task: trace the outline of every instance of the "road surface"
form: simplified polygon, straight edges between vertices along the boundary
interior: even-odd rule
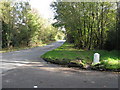
[[[118,88],[118,74],[110,72],[106,72],[92,71],[76,69],[72,68],[62,67],[58,65],[48,63],[43,60],[40,56],[47,52],[56,48],[60,46],[65,42],[63,41],[58,41],[56,42],[46,46],[43,46],[25,50],[16,51],[5,53],[2,54],[2,87],[5,88],[35,88],[33,87],[42,88]]]

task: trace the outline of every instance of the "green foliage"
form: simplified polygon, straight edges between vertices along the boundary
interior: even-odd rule
[[[104,2],[56,2],[51,5],[55,12],[55,19],[58,21],[53,24],[58,27],[63,27],[66,29],[67,39],[68,42],[74,43],[75,46],[80,49],[80,48],[89,49],[107,49],[108,44],[112,44],[111,45],[110,47],[112,51],[112,49],[118,49],[116,48],[115,48],[117,43],[117,39],[119,35],[117,35],[116,26],[117,9],[114,7],[117,7],[117,5],[116,3]],[[111,36],[110,34],[111,28],[112,29]],[[112,43],[110,42],[114,40],[114,42]],[[119,18],[118,21],[120,21]],[[118,47],[120,45],[119,43]],[[120,26],[119,24],[118,26]],[[114,35],[113,33],[114,31]],[[111,47],[112,46],[114,47]]]
[[[120,34],[119,36],[120,32],[120,11],[119,2],[117,2],[117,6],[116,15],[116,23],[113,28],[110,29],[108,33],[108,37],[106,43],[105,42],[105,47],[108,51],[109,50],[115,49],[120,50],[120,41],[119,43],[120,39]]]
[[[37,11],[37,10],[31,8],[29,2],[25,1],[18,1],[18,2],[11,0],[1,0],[0,3],[0,22],[2,22],[2,46],[3,48],[7,48],[23,46],[37,46],[50,41],[55,41],[57,36],[57,33],[60,32],[57,28],[54,27],[50,24],[48,24],[48,21],[42,18]]]
[[[88,64],[88,65],[92,65],[93,59],[94,52],[95,53],[99,53],[100,55],[100,61],[103,66],[104,64],[104,68],[109,69],[120,69],[120,67],[117,66],[119,66],[118,61],[120,61],[120,54],[119,56],[120,51],[115,50],[111,51],[101,50],[91,50],[75,49],[73,44],[65,43],[60,47],[58,48],[48,52],[43,55],[42,54],[42,58],[50,62],[52,61],[52,63],[56,62],[60,62],[56,64],[58,64],[65,63],[63,64],[68,65],[70,63],[77,63],[75,64],[80,65],[82,64],[84,66]]]
[[[65,34],[61,31],[59,30],[56,35],[55,38],[55,40],[63,40],[65,36]]]
[[[107,68],[105,69],[120,69],[120,61],[119,63],[120,59],[107,58],[109,59],[101,61],[101,64],[105,65],[103,66]]]

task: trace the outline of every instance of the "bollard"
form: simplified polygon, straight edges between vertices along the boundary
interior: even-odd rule
[[[99,63],[100,55],[101,54],[95,53],[94,56],[93,64]]]

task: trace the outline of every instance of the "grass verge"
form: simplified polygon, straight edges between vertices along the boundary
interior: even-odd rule
[[[48,52],[41,56],[43,59],[49,62],[62,65],[65,65],[69,67],[78,67],[86,69],[92,69],[101,70],[105,70],[120,71],[120,51],[115,51],[117,50],[112,51],[100,50],[89,50],[75,49],[73,44],[65,43],[60,47],[58,48]],[[93,65],[92,63],[93,61],[93,57],[94,53],[99,53],[100,55],[100,63],[98,64]]]
[[[0,49],[0,53],[10,52],[13,51],[23,50],[32,48],[40,46],[44,46],[54,42],[56,41],[48,41],[50,42],[46,42],[46,43],[35,46],[21,46],[17,47],[5,48]]]

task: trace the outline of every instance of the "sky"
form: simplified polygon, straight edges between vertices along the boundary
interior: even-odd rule
[[[51,9],[50,8],[50,4],[55,0],[30,0],[31,7],[36,8],[39,12],[43,18],[48,19],[51,21],[53,21],[53,15],[54,15]]]

